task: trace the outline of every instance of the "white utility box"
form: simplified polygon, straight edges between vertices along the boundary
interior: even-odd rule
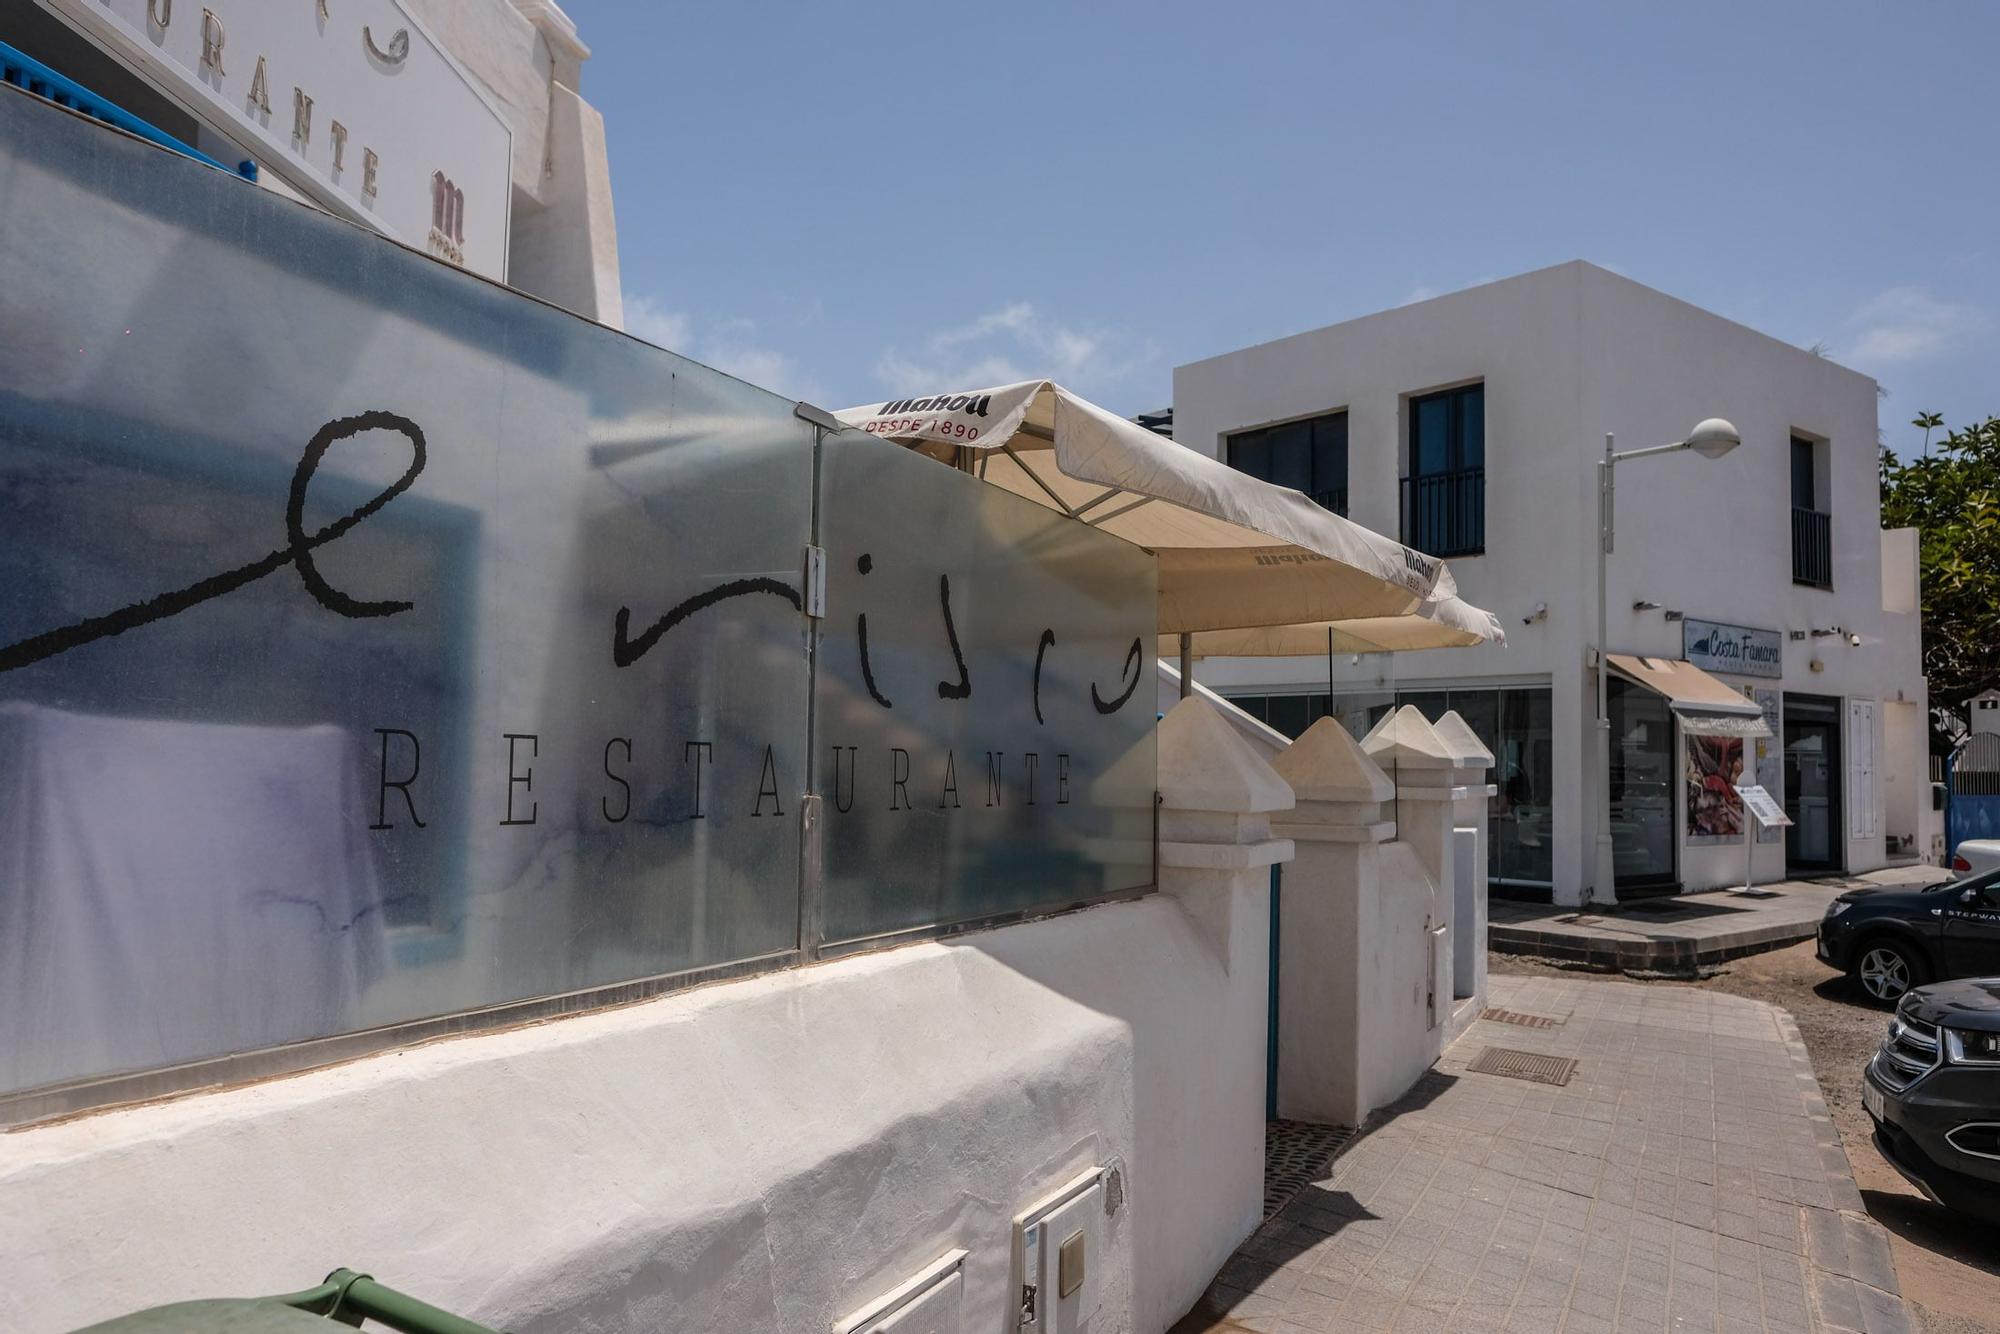
[[[1089,1329],[1089,1321],[1099,1308],[1103,1276],[1108,1259],[1105,1249],[1106,1205],[1103,1168],[1098,1168],[1077,1177],[1017,1217],[1015,1259],[1020,1307],[1015,1316],[1015,1328],[1025,1334],[1076,1334]]]
[[[960,1248],[941,1257],[909,1280],[834,1326],[834,1334],[964,1334],[962,1266],[968,1252]]]

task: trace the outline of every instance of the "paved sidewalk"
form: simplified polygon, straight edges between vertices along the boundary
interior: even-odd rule
[[[1874,885],[1891,887],[1926,884],[1944,879],[1948,873],[1939,867],[1913,865],[1892,867],[1858,876],[1779,882],[1759,887],[1775,892],[1771,897],[1738,896],[1722,890],[1688,894],[1583,914],[1573,908],[1492,900],[1489,912],[1489,945],[1495,951],[1577,962],[1608,969],[1691,973],[1698,967],[1811,939],[1829,901],[1845,889]]]
[[[1655,1333],[1849,1330],[1896,1334],[1915,1328],[1900,1297],[1885,1235],[1866,1215],[1795,1026],[1781,1009],[1726,994],[1598,979],[1493,976],[1492,1006],[1565,1020],[1546,1030],[1482,1020],[1448,1051],[1437,1068],[1241,1248],[1176,1334],[1204,1331],[1519,1331],[1523,1334]],[[1579,1063],[1565,1088],[1467,1071],[1488,1046],[1570,1057]]]

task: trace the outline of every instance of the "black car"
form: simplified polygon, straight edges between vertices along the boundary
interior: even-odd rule
[[[1818,930],[1818,958],[1852,975],[1872,1001],[1892,1004],[1911,988],[1936,979],[2000,974],[2000,870],[1993,870],[1920,890],[1862,889],[1841,893],[1829,906]]]
[[[2000,1222],[2000,978],[1941,982],[1909,991],[1900,1002],[1886,1038],[1863,1075],[1863,1102],[1875,1125],[1874,1142],[1887,1161],[1937,1204],[1991,1222]]]

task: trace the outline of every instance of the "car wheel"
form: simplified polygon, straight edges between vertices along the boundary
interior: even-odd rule
[[[1857,955],[1852,975],[1870,1001],[1883,1005],[1894,1005],[1909,989],[1923,984],[1927,975],[1924,961],[1912,947],[1893,939],[1879,938],[1863,942]]]

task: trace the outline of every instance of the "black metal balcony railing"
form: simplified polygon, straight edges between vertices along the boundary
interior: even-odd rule
[[[1481,553],[1484,549],[1484,468],[1476,468],[1402,478],[1402,542],[1418,551],[1438,557],[1454,557]]]
[[[1828,514],[1795,506],[1792,510],[1792,548],[1793,578],[1795,583],[1826,589],[1832,589],[1830,534],[1830,518]]]
[[[1347,488],[1342,487],[1308,493],[1310,499],[1319,506],[1344,517],[1349,513]]]

